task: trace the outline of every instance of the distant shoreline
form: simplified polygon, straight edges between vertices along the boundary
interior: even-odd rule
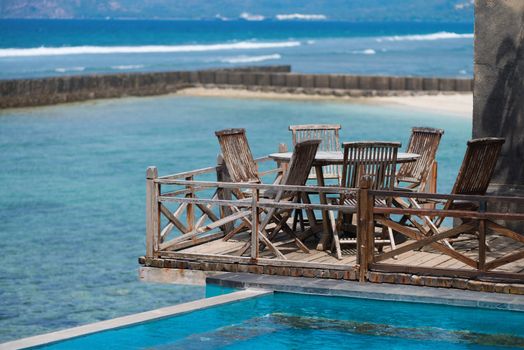
[[[472,93],[450,93],[430,95],[396,96],[373,96],[359,97],[345,96],[323,95],[316,95],[262,91],[254,91],[243,89],[213,88],[203,87],[192,87],[177,91],[175,96],[216,97],[247,99],[295,100],[312,101],[335,101],[340,102],[385,105],[397,108],[403,108],[425,112],[441,113],[458,117],[471,119],[473,110],[473,98]]]
[[[472,79],[384,76],[369,76],[334,74],[315,74],[291,73],[291,65],[280,66],[259,66],[193,71],[179,71],[144,73],[131,73],[73,76],[33,79],[0,80],[0,108],[10,108],[48,105],[106,98],[161,95],[176,93],[185,94],[184,89],[193,89],[193,94],[213,94],[217,96],[225,96],[316,99],[346,99],[370,97],[383,97],[384,101],[399,102],[393,97],[427,96],[459,94],[472,94]],[[425,107],[424,104],[409,102],[412,107]],[[456,112],[456,107],[443,110]],[[438,101],[434,106],[441,108]],[[464,115],[465,108],[459,108]]]

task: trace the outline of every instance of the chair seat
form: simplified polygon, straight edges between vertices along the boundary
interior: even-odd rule
[[[400,182],[405,182],[413,184],[417,184],[421,182],[421,180],[417,178],[405,176],[397,176],[397,181]]]

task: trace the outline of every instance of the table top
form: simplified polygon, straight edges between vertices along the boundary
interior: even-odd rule
[[[322,151],[318,151],[315,157],[314,165],[322,165],[343,164],[343,152],[339,151],[339,152],[334,151],[332,152]],[[414,162],[421,156],[414,153],[409,153],[399,152],[397,155],[397,163],[403,163]],[[289,162],[292,156],[292,152],[285,152],[281,153],[273,153],[268,156],[276,161],[285,162]]]

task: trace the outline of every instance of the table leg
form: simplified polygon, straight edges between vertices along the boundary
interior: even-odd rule
[[[320,241],[317,246],[316,250],[326,250],[329,246],[332,234],[330,221],[329,214],[327,210],[322,210],[322,224],[323,228],[322,235]],[[315,168],[318,185],[322,187],[326,185],[325,184],[323,174],[322,166],[315,166]],[[327,198],[324,192],[319,194],[321,204],[327,204]]]

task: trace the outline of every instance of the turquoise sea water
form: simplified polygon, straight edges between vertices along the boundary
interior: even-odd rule
[[[524,344],[524,332],[521,326],[524,319],[523,313],[514,312],[396,302],[391,302],[277,293],[272,295],[244,301],[121,329],[99,333],[50,345],[42,349],[93,349],[102,346],[106,349],[292,349],[446,349],[503,349],[522,348]]]
[[[137,257],[145,253],[145,171],[148,165],[156,165],[161,175],[213,165],[218,153],[218,144],[214,135],[215,130],[230,127],[245,127],[253,153],[260,156],[276,151],[279,142],[292,143],[288,125],[303,123],[338,123],[342,125],[341,140],[390,140],[407,142],[411,126],[431,126],[446,129],[439,152],[439,189],[444,192],[449,191],[463,156],[466,141],[471,135],[471,120],[390,107],[332,102],[282,101],[164,96],[151,98],[129,98],[114,100],[103,100],[48,107],[0,111],[0,250],[2,254],[0,269],[0,342],[142,311],[203,297],[204,289],[200,287],[146,284],[137,281]]]
[[[427,23],[415,22],[375,23],[359,23],[327,21],[160,21],[70,20],[0,20],[0,79],[20,78],[80,74],[200,69],[220,66],[229,67],[264,64],[291,64],[294,71],[300,72],[360,74],[471,77],[473,73],[473,23]]]

